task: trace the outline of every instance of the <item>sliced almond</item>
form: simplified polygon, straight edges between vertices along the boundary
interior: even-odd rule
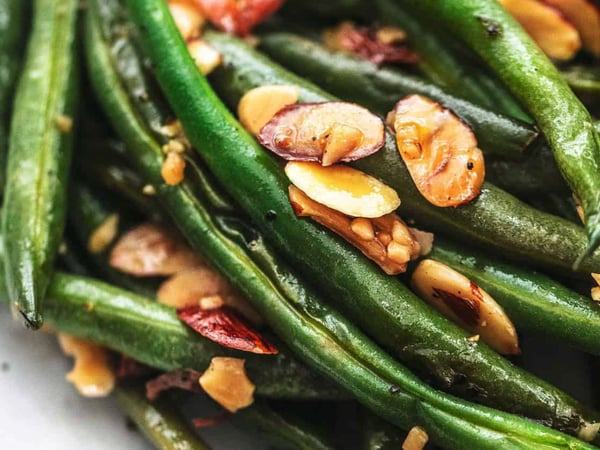
[[[300,92],[298,87],[291,85],[265,85],[249,90],[240,100],[238,107],[238,117],[242,125],[253,135],[258,135],[263,126],[278,112],[286,106],[296,103],[298,100]]]
[[[151,223],[147,223],[136,227],[123,235],[112,249],[109,261],[110,265],[116,269],[135,276],[144,277],[173,275],[178,272],[204,265],[204,261],[182,241],[176,237],[167,229],[159,225]]]
[[[211,361],[210,366],[200,378],[199,383],[206,393],[214,400],[227,410],[233,413],[252,404],[255,387],[253,383],[247,377],[244,366],[244,359],[225,357],[214,357]]]
[[[217,297],[226,304],[234,308],[253,323],[258,324],[262,323],[261,317],[248,301],[226,279],[213,269],[205,266],[201,266],[177,273],[161,284],[157,292],[157,299],[162,303],[175,308],[180,309],[200,304],[206,309],[210,309],[209,300]],[[214,303],[212,307],[216,307]]]
[[[198,8],[189,0],[169,0],[168,5],[170,12],[180,33],[185,41],[198,37],[201,29],[204,23],[204,19]]]
[[[118,232],[119,218],[119,214],[111,214],[92,232],[88,240],[88,249],[91,253],[96,254],[101,253],[106,250],[115,238]]]
[[[418,95],[411,95],[399,101],[395,107],[394,126],[398,148],[414,182],[421,194],[432,204],[442,207],[458,206],[471,200],[479,194],[485,175],[485,171],[483,155],[470,128],[449,110],[434,101]]]
[[[184,180],[184,176],[186,164],[185,160],[180,152],[170,151],[166,156],[161,168],[161,175],[165,183],[168,185],[174,186],[180,184]]]
[[[549,57],[558,61],[566,61],[574,57],[581,47],[581,40],[577,29],[562,15],[560,11],[544,1],[534,0],[499,0],[504,7],[523,27],[532,38]]]
[[[418,427],[413,427],[409,432],[402,445],[402,450],[423,450],[429,439],[428,434],[422,428]]]
[[[222,63],[223,59],[222,55],[215,49],[202,40],[200,39],[194,39],[188,43],[187,47],[197,66],[204,75],[208,75]]]
[[[290,201],[297,216],[304,217],[309,217],[341,236],[358,249],[366,256],[375,262],[388,274],[393,275],[405,272],[408,260],[399,256],[398,248],[392,247],[392,258],[389,254],[391,244],[397,244],[392,241],[392,229],[395,223],[403,223],[399,217],[392,214],[376,219],[359,218],[355,219],[316,202],[294,186],[290,186],[289,191]],[[414,241],[406,248],[411,260],[416,256],[413,251]]]
[[[356,217],[375,218],[391,213],[399,207],[400,201],[396,191],[376,179],[358,170],[344,166],[324,167],[317,163],[292,161],[285,166],[285,171],[290,181],[306,194],[310,198],[319,203],[347,215]]]
[[[501,354],[516,354],[520,353],[516,331],[510,319],[492,297],[467,278],[449,267],[437,261],[426,259],[419,264],[412,275],[411,284],[414,291],[448,318],[474,334],[480,335],[481,339]]]
[[[322,103],[300,103],[284,107],[264,125],[257,137],[261,144],[286,160],[307,161],[317,161],[329,166],[338,161],[353,161],[373,154],[383,146],[385,141],[385,129],[383,121],[368,110],[356,104],[344,102],[324,102]]]
[[[569,22],[574,25],[580,35],[584,48],[597,57],[600,57],[600,11],[594,3],[588,0],[544,0],[545,3],[553,6],[560,11]]]
[[[62,333],[58,333],[58,340],[62,350],[65,354],[74,358],[75,364],[71,372],[67,374],[66,379],[73,384],[81,395],[85,397],[104,397],[109,395],[114,387],[116,378],[110,363],[110,355],[107,349],[91,342],[73,337]]]

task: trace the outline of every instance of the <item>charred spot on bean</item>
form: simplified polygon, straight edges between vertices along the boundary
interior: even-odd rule
[[[477,16],[477,18],[484,28],[486,33],[489,37],[496,37],[501,35],[503,31],[501,24],[491,19],[481,16]]]
[[[265,215],[265,219],[270,222],[276,220],[277,216],[277,215],[276,211],[272,210],[269,210]]]

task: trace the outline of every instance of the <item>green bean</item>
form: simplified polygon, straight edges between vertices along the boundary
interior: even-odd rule
[[[213,173],[251,218],[256,225],[296,267],[301,267],[305,275],[318,284],[321,294],[326,295],[395,354],[456,390],[461,388],[453,382],[464,376],[484,394],[477,398],[538,419],[553,417],[550,422],[562,429],[569,429],[573,416],[569,412],[559,420],[555,415],[557,410],[580,410],[568,397],[511,365],[482,345],[475,347],[469,344],[466,333],[435,313],[416,298],[398,281],[385,275],[354,249],[308,221],[296,219],[286,195],[287,182],[278,163],[247,134],[219,101],[195,66],[168,13],[158,0],[146,3],[133,0],[128,3],[134,12],[133,16],[143,34],[144,47],[155,68],[157,78],[183,125],[190,140],[201,153]],[[229,262],[215,265],[244,290],[250,300],[261,303],[265,318],[274,313],[276,297],[252,294],[250,283]],[[257,255],[262,241],[255,231],[242,229],[238,234],[247,241],[248,250]],[[277,333],[299,332],[305,321],[296,318],[294,327],[273,318],[270,323]],[[117,105],[103,95],[107,110],[112,116],[117,127],[126,122],[115,110]],[[214,260],[227,257],[212,247],[205,233],[204,240],[205,256]],[[118,79],[96,84],[97,92],[117,93]],[[343,384],[363,401],[373,406],[374,397],[365,395],[357,385]],[[315,361],[319,368],[343,383],[331,366],[322,361]],[[268,264],[268,260],[259,266],[273,275],[282,274],[278,264]],[[123,139],[141,140],[128,130],[122,134]],[[299,351],[306,358],[312,358],[306,343]],[[96,48],[91,63],[101,62]],[[295,280],[291,274],[287,273],[280,277],[286,280]],[[306,341],[296,336],[298,342],[308,342],[315,337],[306,336]],[[101,71],[97,66],[92,73],[100,77]],[[291,286],[298,289],[303,285],[294,281]],[[177,214],[179,207],[174,207],[170,214]]]
[[[147,400],[143,386],[120,385],[115,389],[115,396],[120,406],[147,438],[159,450],[209,450],[210,448],[190,427],[175,409],[173,403],[162,398],[151,402]]]
[[[581,257],[592,253],[600,243],[600,143],[600,137],[594,129],[591,117],[572,92],[558,71],[516,21],[495,0],[455,0],[451,2],[442,2],[430,0],[394,0],[395,5],[414,14],[430,17],[432,23],[443,24],[449,32],[464,40],[498,75],[532,115],[551,146],[560,169],[569,185],[581,201],[586,218],[585,225],[588,237],[588,247]]]
[[[72,133],[67,122],[73,118],[76,89],[75,66],[76,19],[79,1],[75,0],[35,0],[33,29],[26,53],[25,64],[17,90],[10,134],[8,165],[8,178],[3,209],[2,231],[6,241],[6,253],[5,257],[7,284],[12,305],[20,314],[29,328],[38,329],[42,323],[42,302],[52,270],[52,264],[61,241],[64,222],[66,189],[72,142]]]
[[[346,53],[331,51],[309,40],[287,33],[272,33],[260,36],[259,49],[266,52],[273,59],[295,73],[314,82],[333,94],[346,100],[353,101],[384,115],[393,109],[396,102],[407,95],[414,94],[424,95],[442,104],[453,111],[472,127],[484,152],[507,157],[519,157],[538,135],[536,130],[525,124],[484,109],[472,103],[447,94],[437,86],[392,68],[380,67],[375,64]],[[208,40],[215,34],[208,34]]]
[[[580,99],[593,113],[597,114],[600,110],[600,70],[597,66],[585,65],[571,65],[561,69],[561,73],[573,91]]]

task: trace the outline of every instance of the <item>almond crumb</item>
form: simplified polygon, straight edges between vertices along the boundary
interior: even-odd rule
[[[358,236],[362,239],[367,241],[371,241],[375,238],[375,234],[373,226],[370,220],[365,218],[355,218],[351,223],[351,230]]]
[[[225,304],[223,298],[219,295],[210,295],[212,296],[207,296],[200,299],[199,302],[200,307],[204,310],[207,310],[219,308]]]
[[[164,154],[175,153],[181,153],[185,152],[186,148],[184,143],[178,139],[171,139],[168,143],[162,146],[162,150]]]
[[[88,240],[88,250],[93,254],[102,253],[113,241],[118,231],[119,219],[119,214],[111,214],[92,232]]]
[[[183,181],[186,164],[185,160],[180,153],[174,152],[169,152],[166,157],[163,163],[161,170],[161,175],[166,184],[173,186],[177,185]]]
[[[254,384],[248,379],[244,366],[245,360],[237,358],[225,357],[213,357],[209,367],[201,377],[199,382],[202,387],[209,396],[227,410],[234,413],[243,408],[247,407],[253,403],[253,395],[255,388]]]
[[[148,196],[152,196],[156,195],[156,191],[155,187],[149,184],[148,184],[143,187],[142,192],[143,194]]]
[[[469,340],[471,342],[478,342],[480,339],[480,335],[478,334],[471,336],[468,338],[466,339]]]
[[[63,133],[66,134],[71,132],[73,125],[73,120],[71,117],[64,115],[58,115],[55,120],[55,124],[58,129]]]
[[[429,437],[425,430],[419,427],[413,427],[409,432],[407,436],[402,445],[402,450],[423,450],[429,439]]]

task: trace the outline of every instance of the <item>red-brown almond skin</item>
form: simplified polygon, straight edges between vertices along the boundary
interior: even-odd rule
[[[218,28],[228,33],[244,36],[248,35],[253,28],[273,14],[278,9],[283,5],[284,0],[193,0],[205,17]]]
[[[477,146],[477,142],[473,132],[467,125],[449,110],[429,99],[418,95],[411,95],[399,101],[394,108],[394,126],[398,149],[418,190],[432,204],[442,207],[454,207],[468,202],[479,194],[485,177],[485,170],[483,154]]]
[[[552,6],[559,10],[568,21],[573,24],[579,32],[584,48],[597,57],[600,57],[600,11],[594,3],[588,0],[542,0],[543,2]]]
[[[203,336],[225,347],[243,351],[261,354],[278,354],[278,349],[265,338],[251,328],[245,319],[231,307],[224,305],[218,308],[205,310],[198,305],[195,305],[177,310],[178,317],[191,328]]]
[[[262,145],[276,154],[286,160],[309,161],[322,163],[325,150],[333,128],[343,126],[359,130],[362,135],[361,142],[337,161],[348,162],[363,158],[377,152],[385,143],[385,128],[382,119],[372,113],[367,109],[354,103],[342,102],[333,102],[311,103],[307,102],[289,105],[280,110],[261,130],[257,138]]]

